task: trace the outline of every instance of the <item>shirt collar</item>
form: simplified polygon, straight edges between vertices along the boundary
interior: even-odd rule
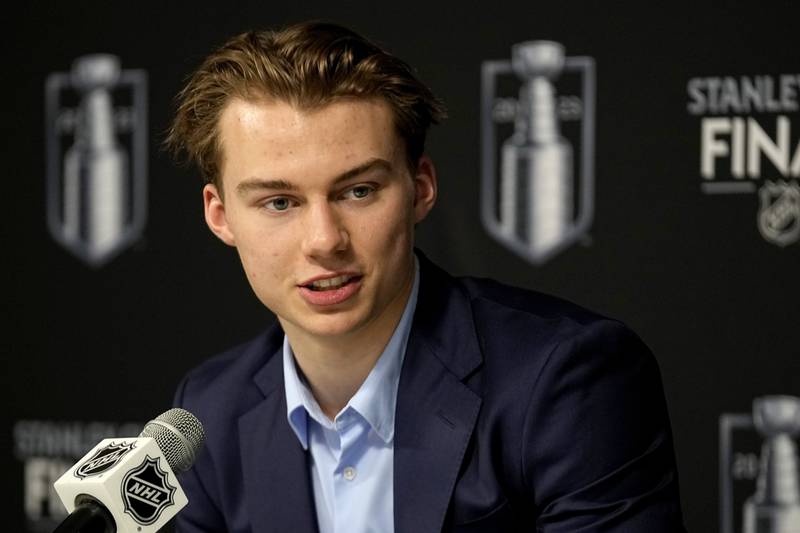
[[[411,292],[400,320],[392,336],[368,376],[340,414],[352,409],[367,421],[375,432],[384,442],[389,443],[393,440],[396,401],[400,375],[417,300],[419,285],[419,261],[414,257],[414,279]],[[284,334],[283,351],[283,367],[287,409],[287,419],[304,449],[308,449],[308,416],[325,427],[332,427],[304,380],[299,375],[288,339]]]

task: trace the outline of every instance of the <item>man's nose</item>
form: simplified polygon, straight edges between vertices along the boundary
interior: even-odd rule
[[[326,256],[345,250],[349,244],[349,235],[339,215],[327,201],[314,205],[309,205],[305,231],[303,239],[303,252],[309,256]]]

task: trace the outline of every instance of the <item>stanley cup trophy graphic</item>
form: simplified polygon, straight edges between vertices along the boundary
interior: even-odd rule
[[[743,533],[800,533],[800,472],[798,472],[798,452],[793,437],[800,433],[800,398],[785,396],[766,396],[755,400],[753,406],[753,421],[757,430],[765,438],[762,446],[756,492],[745,503],[743,513]]]
[[[102,255],[115,244],[122,232],[127,209],[123,199],[129,178],[127,157],[117,144],[114,131],[113,110],[109,89],[115,85],[119,76],[119,63],[110,56],[81,58],[73,65],[72,76],[73,86],[83,93],[81,100],[74,143],[67,151],[64,163],[64,235],[71,240],[78,240],[82,225],[85,229],[90,253],[94,255]]]
[[[594,62],[588,57],[566,57],[562,44],[550,41],[528,41],[512,46],[511,61],[490,61],[483,64],[482,113],[483,182],[482,215],[486,230],[499,241],[534,264],[541,264],[574,242],[586,233],[591,223],[593,200],[593,172]],[[580,134],[568,139],[561,131],[559,98],[556,83],[566,73],[581,75],[581,94],[570,99],[581,104],[577,116],[581,123]],[[511,78],[518,87],[516,97],[498,98],[503,77]],[[514,131],[499,146],[496,139],[504,134],[497,129],[511,116]],[[502,108],[505,103],[507,117],[498,117],[497,110]],[[580,149],[580,165],[576,165],[575,143]]]
[[[527,242],[536,255],[544,255],[559,243],[569,228],[572,217],[573,190],[572,148],[568,141],[560,136],[554,88],[552,80],[560,74],[564,63],[564,49],[557,42],[535,41],[515,45],[512,49],[512,67],[518,76],[525,80],[518,100],[520,107],[515,124],[514,134],[503,144],[501,161],[500,206],[500,225],[504,234],[509,237],[516,235]]]
[[[112,55],[96,54],[77,58],[69,73],[55,73],[48,78],[46,91],[48,154],[48,225],[52,236],[66,248],[93,266],[100,266],[140,235],[146,214],[145,197],[146,183],[146,124],[145,77],[143,71],[121,71],[118,58]],[[126,108],[115,108],[112,92],[120,88],[128,90],[132,106]],[[71,108],[62,106],[62,100],[67,98],[69,92],[77,101],[77,107]],[[130,141],[124,144],[118,140],[118,134],[129,134]]]

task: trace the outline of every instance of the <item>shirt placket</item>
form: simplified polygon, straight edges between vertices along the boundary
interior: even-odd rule
[[[362,477],[368,473],[360,471],[364,463],[360,460],[364,454],[369,425],[352,411],[348,411],[336,420],[336,428],[339,438],[340,445],[336,468],[333,473],[334,492],[336,504],[334,514],[334,526],[336,533],[343,533],[362,530],[359,517],[363,517],[363,512],[357,500],[358,488]]]

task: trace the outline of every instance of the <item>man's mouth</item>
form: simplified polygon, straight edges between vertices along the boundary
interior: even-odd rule
[[[314,291],[321,292],[339,289],[355,280],[360,279],[361,276],[347,275],[342,275],[331,278],[323,279],[314,281],[305,285],[304,286]]]

